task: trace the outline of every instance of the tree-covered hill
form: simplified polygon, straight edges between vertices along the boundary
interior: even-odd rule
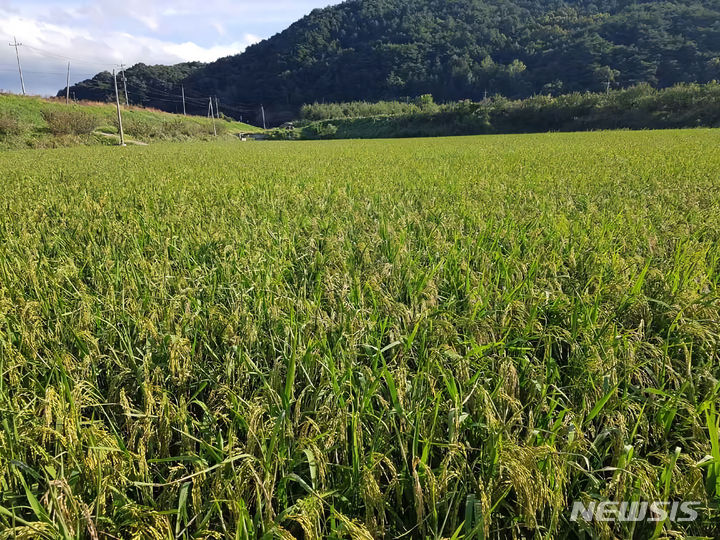
[[[280,34],[248,48],[244,53],[193,69],[181,82],[193,97],[217,95],[230,113],[263,104],[274,119],[294,115],[302,104],[326,101],[397,99],[431,93],[439,100],[481,99],[486,93],[518,98],[540,93],[553,94],[627,86],[645,81],[659,88],[682,82],[703,82],[720,78],[720,0],[350,0],[338,5],[313,12]],[[154,106],[176,110],[178,91],[179,79],[165,82]],[[72,88],[78,96],[93,85],[87,81]],[[157,72],[152,73],[152,86],[160,85]],[[203,110],[198,99],[197,110]]]
[[[182,100],[174,98],[174,92],[181,92],[180,87],[185,79],[195,71],[207,65],[199,62],[190,62],[170,66],[158,65],[150,66],[140,63],[124,71],[125,81],[122,72],[118,72],[118,85],[121,102],[124,102],[125,86],[127,86],[129,100],[131,104],[152,107],[174,113],[182,113]],[[109,72],[104,71],[87,80],[72,86],[70,90],[78,100],[100,101],[110,101],[115,99],[113,75]],[[63,89],[57,95],[64,98],[66,90]]]

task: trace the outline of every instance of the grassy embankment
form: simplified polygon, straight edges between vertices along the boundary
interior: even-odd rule
[[[720,191],[719,131],[690,130],[673,132],[619,132],[390,141],[343,141],[252,144],[160,144],[142,148],[91,148],[4,152],[0,161],[0,538],[421,538],[719,538],[720,483]],[[574,523],[569,520],[572,501],[700,501],[700,517],[696,522]]]
[[[92,103],[66,104],[63,100],[0,94],[0,149],[25,148],[41,148],[82,145],[110,145],[119,143],[116,108],[113,104]],[[148,143],[165,140],[169,141],[208,140],[214,137],[212,120],[201,117],[187,117],[139,107],[123,107],[123,127],[128,142]],[[262,131],[257,128],[237,122],[216,120],[216,128],[220,137],[228,137],[243,132]]]

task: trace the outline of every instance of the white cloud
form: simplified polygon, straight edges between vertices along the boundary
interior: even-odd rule
[[[30,57],[43,56],[42,52],[68,57],[84,64],[97,63],[111,64],[118,59],[126,62],[165,63],[195,60],[210,61],[221,56],[238,53],[250,44],[257,42],[261,38],[251,34],[244,35],[241,40],[222,45],[202,46],[191,41],[177,42],[123,32],[95,33],[83,28],[63,26],[3,14],[0,18],[0,35],[20,35],[24,44],[31,48],[28,52]]]
[[[64,70],[67,61],[71,61],[71,73],[78,74],[72,81],[80,80],[100,71],[111,70],[121,62],[130,65],[140,62],[148,64],[172,64],[185,61],[197,61],[210,62],[218,58],[242,52],[247,46],[260,40],[258,36],[246,34],[239,40],[220,45],[202,46],[192,41],[176,42],[124,32],[94,32],[87,28],[59,25],[23,18],[0,11],[0,36],[6,36],[10,39],[16,34],[23,45],[20,50],[23,67],[26,72],[26,86],[30,93],[51,94],[64,86],[64,80],[56,78],[48,83],[47,79],[50,74],[58,74]],[[15,59],[13,49],[6,46],[0,49],[0,64],[2,68],[0,88],[13,89]],[[6,78],[10,83],[3,83]]]
[[[213,22],[212,24],[213,28],[215,28],[217,32],[220,36],[224,36],[226,34],[226,30],[222,23],[217,22]]]
[[[159,24],[158,19],[152,16],[140,15],[136,15],[137,20],[141,22],[151,30],[155,31],[159,29]]]
[[[220,45],[207,48],[204,48],[192,42],[188,42],[176,44],[167,44],[163,47],[167,52],[174,55],[178,58],[185,60],[196,60],[205,62],[209,62],[219,58],[236,54],[242,51],[249,45],[260,41],[259,37],[249,34],[244,37],[243,41],[233,43],[226,45]]]

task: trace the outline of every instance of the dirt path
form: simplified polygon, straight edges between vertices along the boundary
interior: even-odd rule
[[[119,143],[119,135],[114,134],[110,134],[98,131],[95,131],[94,134],[102,136],[107,138],[111,138]],[[144,146],[148,146],[148,144],[143,142],[130,140],[125,137],[125,145]]]

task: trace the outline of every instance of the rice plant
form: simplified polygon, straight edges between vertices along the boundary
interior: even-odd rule
[[[720,490],[720,175],[717,130],[622,132],[382,141],[160,144],[141,148],[88,148],[0,153],[0,538],[94,539],[133,538],[438,538],[718,538]],[[573,501],[698,501],[699,520],[630,523],[570,520]]]

